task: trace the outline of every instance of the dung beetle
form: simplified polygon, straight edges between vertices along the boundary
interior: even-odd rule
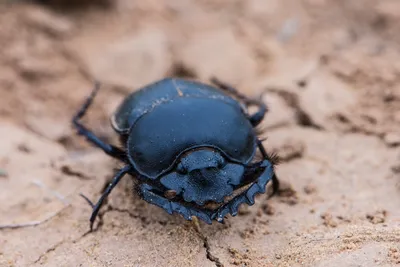
[[[214,86],[193,80],[178,78],[166,78],[133,92],[124,99],[111,118],[111,125],[120,138],[122,149],[104,142],[80,122],[101,86],[97,82],[91,94],[73,118],[73,123],[79,134],[85,136],[87,140],[108,154],[124,163],[124,167],[119,170],[95,205],[85,198],[91,205],[93,209],[90,219],[91,229],[103,202],[125,174],[129,174],[137,179],[136,189],[140,197],[150,203],[160,207],[170,214],[175,213],[181,214],[186,220],[191,220],[194,215],[209,224],[214,220],[222,223],[228,212],[233,216],[237,215],[239,206],[243,203],[253,206],[255,194],[265,193],[267,183],[272,180],[274,194],[279,189],[279,182],[274,172],[275,158],[267,154],[261,141],[256,127],[262,121],[267,110],[266,106],[262,101],[248,98],[229,85],[222,82],[215,78],[210,79]],[[250,106],[257,106],[257,111],[251,114],[247,111]],[[261,154],[257,154],[257,148]]]

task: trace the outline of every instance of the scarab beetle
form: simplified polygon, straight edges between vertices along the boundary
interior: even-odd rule
[[[73,123],[79,134],[84,136],[92,143],[109,155],[123,162],[125,166],[119,170],[96,204],[92,204],[93,211],[90,220],[91,229],[104,200],[125,174],[130,174],[137,179],[136,189],[139,195],[146,201],[162,208],[170,214],[175,213],[181,214],[185,219],[191,220],[193,215],[211,225],[213,219],[221,223],[228,213],[235,217],[240,204],[245,203],[253,206],[255,194],[265,193],[267,183],[272,179],[274,192],[278,191],[279,183],[274,171],[274,158],[267,154],[257,134],[256,127],[263,119],[267,109],[262,101],[248,98],[230,86],[212,77],[213,86],[196,81],[178,78],[166,78],[142,88],[132,93],[125,98],[111,117],[111,125],[120,136],[123,149],[106,143],[78,121],[84,116],[100,87],[97,82],[91,94],[73,118]],[[251,105],[258,108],[255,113],[249,114],[248,109]],[[256,154],[258,149],[262,157],[258,161]]]

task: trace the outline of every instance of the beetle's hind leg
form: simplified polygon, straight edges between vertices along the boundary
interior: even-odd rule
[[[73,124],[78,131],[78,134],[85,136],[91,143],[100,148],[107,154],[113,157],[126,162],[126,157],[124,152],[118,148],[110,144],[104,142],[97,137],[92,131],[87,128],[82,124],[81,124],[80,120],[86,113],[88,109],[91,105],[95,96],[98,92],[100,88],[100,83],[95,83],[93,90],[86,100],[82,106],[75,115],[72,120]]]
[[[254,127],[258,125],[263,119],[267,111],[267,108],[264,102],[260,99],[252,99],[239,92],[239,91],[226,83],[223,82],[212,76],[211,81],[213,83],[223,90],[227,91],[228,92],[236,97],[240,100],[244,102],[244,104],[248,107],[253,105],[258,107],[258,111],[250,116],[249,119],[251,123]]]

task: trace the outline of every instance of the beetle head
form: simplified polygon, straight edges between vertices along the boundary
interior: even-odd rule
[[[217,150],[204,149],[200,149],[189,152],[182,156],[175,169],[167,175],[161,178],[161,183],[167,188],[174,191],[183,198],[185,202],[194,202],[199,205],[203,205],[209,201],[220,203],[224,201],[224,198],[232,193],[236,185],[240,184],[245,168],[241,165],[229,162]]]

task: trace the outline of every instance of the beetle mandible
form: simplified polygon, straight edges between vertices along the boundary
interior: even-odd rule
[[[248,98],[229,85],[222,82],[215,78],[210,79],[215,86],[193,80],[178,78],[166,78],[142,88],[132,93],[125,98],[111,117],[111,125],[120,137],[122,148],[104,142],[80,122],[93,101],[100,87],[97,82],[93,90],[73,119],[73,123],[79,134],[85,136],[87,140],[111,156],[125,164],[116,174],[95,205],[85,198],[94,208],[90,219],[91,229],[103,202],[125,174],[129,174],[137,179],[136,191],[146,201],[160,207],[170,214],[175,213],[181,214],[186,220],[192,220],[193,215],[210,224],[215,220],[221,223],[229,212],[233,217],[237,215],[239,206],[243,203],[253,206],[255,194],[265,193],[267,183],[272,180],[274,193],[278,191],[279,181],[274,171],[275,157],[267,154],[265,149],[257,134],[256,128],[263,119],[267,109],[263,101]],[[249,106],[257,106],[257,111],[250,115],[248,111]],[[258,149],[262,159],[257,160],[256,153]]]

